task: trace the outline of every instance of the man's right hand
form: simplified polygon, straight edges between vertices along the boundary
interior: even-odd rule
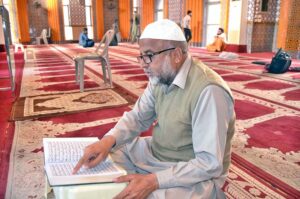
[[[79,169],[83,166],[86,168],[90,168],[94,167],[106,158],[112,147],[116,142],[115,138],[112,136],[106,136],[101,139],[101,140],[94,143],[86,147],[84,151],[84,154],[78,162],[76,166],[74,168],[72,173],[75,174],[77,173]]]

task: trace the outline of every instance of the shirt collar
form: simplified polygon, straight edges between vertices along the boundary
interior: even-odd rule
[[[189,70],[190,70],[192,58],[191,57],[189,53],[186,59],[180,69],[172,83],[171,88],[173,84],[174,85],[175,85],[181,88],[182,89],[186,88],[185,87],[186,82]]]

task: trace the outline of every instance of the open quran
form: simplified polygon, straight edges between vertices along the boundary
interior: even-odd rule
[[[43,140],[44,152],[45,170],[50,186],[70,185],[81,184],[97,183],[112,182],[113,179],[126,174],[126,171],[114,164],[110,157],[93,168],[81,168],[76,174],[72,174],[73,169],[83,154],[85,147],[99,140],[98,138],[44,138]]]

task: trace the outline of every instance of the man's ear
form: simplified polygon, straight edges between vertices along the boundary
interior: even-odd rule
[[[172,54],[173,58],[173,59],[176,64],[180,63],[183,58],[183,53],[181,48],[177,47],[173,50]]]

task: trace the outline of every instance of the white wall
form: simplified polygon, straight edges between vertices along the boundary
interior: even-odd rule
[[[241,10],[241,14],[240,29],[240,33],[239,44],[243,44],[246,45],[247,43],[247,24],[248,26],[247,22],[248,6],[248,1],[242,0],[241,3],[242,1]]]
[[[246,44],[247,42],[247,19],[248,5],[248,1],[242,0],[238,1],[230,1],[229,15],[228,30],[228,43],[237,44]]]
[[[239,44],[240,33],[241,15],[241,1],[230,1],[229,15],[228,28],[228,43],[237,44]]]

